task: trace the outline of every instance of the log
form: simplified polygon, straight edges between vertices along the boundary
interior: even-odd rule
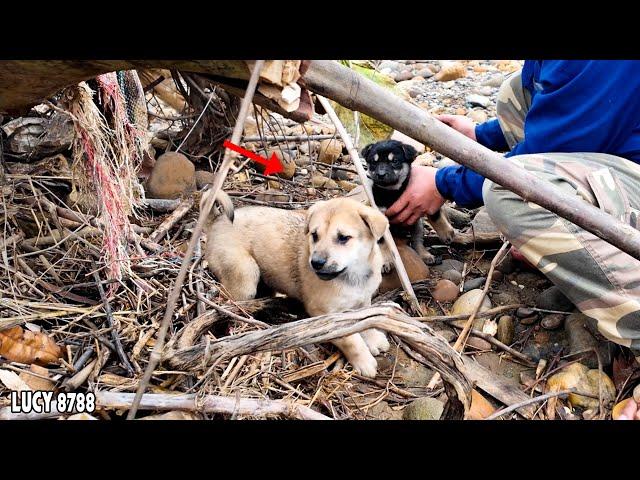
[[[239,97],[243,96],[251,73],[246,61],[240,60],[88,60],[84,61],[66,60],[3,60],[0,70],[0,112],[7,112],[13,115],[23,114],[30,108],[42,102],[64,88],[112,71],[139,69],[172,69],[205,75],[214,84],[219,85],[229,92]],[[288,113],[273,100],[257,92],[253,101],[259,105],[300,122],[309,120],[313,114],[312,105],[302,102],[297,111]],[[308,92],[303,92],[302,97],[308,97]]]
[[[507,160],[500,154],[490,150],[437,120],[427,113],[352,70],[334,61],[316,60],[310,62],[301,80],[308,89],[331,99],[352,110],[361,112],[386,124],[501,185],[525,199],[553,212],[617,247],[635,258],[640,260],[640,231],[636,230],[576,196],[572,196],[562,192],[551,184],[533,175],[515,163]]]
[[[331,418],[317,412],[312,409],[291,400],[277,400],[227,397],[216,395],[207,395],[200,399],[196,394],[185,394],[181,395],[169,394],[146,394],[142,396],[139,409],[144,410],[176,410],[199,411],[214,413],[220,413],[262,417],[267,416],[280,415],[303,420],[331,420]],[[133,405],[134,393],[127,393],[104,391],[97,391],[96,396],[96,405],[103,408],[128,409]]]

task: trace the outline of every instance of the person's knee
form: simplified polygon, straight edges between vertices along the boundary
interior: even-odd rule
[[[497,184],[487,179],[484,183],[483,188],[483,199],[488,215],[501,232],[506,235],[509,229],[510,222],[513,220],[513,216],[509,214],[509,210],[513,208],[513,204],[514,200],[520,200],[518,196]]]
[[[501,118],[508,110],[512,110],[517,105],[514,105],[514,100],[518,97],[517,92],[522,91],[521,71],[512,74],[505,79],[500,86],[496,98],[496,115]],[[520,110],[522,106],[518,105],[518,110]]]

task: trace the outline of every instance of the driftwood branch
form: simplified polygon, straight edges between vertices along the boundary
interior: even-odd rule
[[[409,103],[368,79],[334,61],[316,60],[309,62],[309,66],[302,78],[308,89],[333,100],[347,108],[364,113],[425,144],[455,161],[470,168],[525,199],[551,211],[610,243],[635,258],[640,260],[640,232],[599,209],[575,196],[563,192],[551,184],[533,175],[515,163],[490,150],[439,121],[418,107]]]
[[[384,303],[358,310],[309,318],[258,331],[253,331],[204,343],[178,350],[168,350],[162,358],[175,368],[188,370],[202,368],[215,364],[226,359],[262,351],[275,351],[293,348],[315,343],[322,343],[373,328],[386,331],[399,337],[423,357],[429,367],[441,373],[448,400],[444,418],[463,418],[469,408],[471,384],[459,369],[463,368],[462,357],[443,339],[434,333],[430,327],[411,318],[396,303]]]
[[[245,416],[265,417],[278,415],[305,420],[331,420],[331,418],[317,412],[310,408],[293,401],[227,397],[215,395],[207,395],[199,399],[196,394],[175,395],[169,394],[146,394],[142,396],[138,409],[144,410],[183,410],[213,413],[235,414]],[[128,409],[133,405],[134,394],[130,393],[99,391],[96,395],[96,405],[103,408]]]

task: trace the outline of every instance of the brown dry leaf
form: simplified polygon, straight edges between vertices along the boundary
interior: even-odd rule
[[[28,364],[35,363],[39,365],[45,365],[53,363],[58,363],[58,359],[63,356],[63,350],[50,337],[43,333],[26,331],[20,326],[16,326],[12,328],[0,331],[0,354],[8,360]]]
[[[471,407],[467,415],[467,419],[472,420],[480,420],[484,419],[489,416],[496,411],[492,404],[479,393],[475,390],[471,390]]]

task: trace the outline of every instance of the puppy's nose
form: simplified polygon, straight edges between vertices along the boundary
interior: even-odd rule
[[[316,256],[312,257],[311,262],[312,267],[316,270],[320,270],[325,265],[327,261],[326,258],[320,257],[314,257]]]

